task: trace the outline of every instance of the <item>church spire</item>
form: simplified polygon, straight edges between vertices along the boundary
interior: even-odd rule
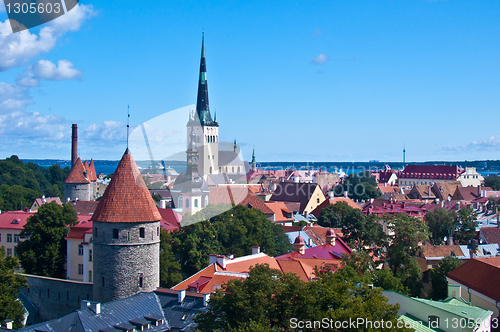
[[[204,35],[203,33],[202,43],[199,79],[197,100],[196,111],[201,124],[202,125],[213,125],[214,121],[212,120],[209,108],[208,91],[208,87],[206,73],[206,63],[204,45]]]

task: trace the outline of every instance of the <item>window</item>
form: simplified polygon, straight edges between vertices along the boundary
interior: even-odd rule
[[[178,200],[178,207],[181,208],[183,207],[183,203],[182,205],[183,200],[182,197],[179,197]]]
[[[98,231],[96,226],[94,229],[94,234],[97,239],[98,236]]]
[[[18,243],[19,241],[19,234],[14,234],[14,243]]]
[[[196,198],[194,201],[194,207],[197,208],[198,206],[198,201]]]
[[[142,226],[139,230],[139,234],[140,238],[145,238],[145,228],[143,227]]]
[[[143,278],[142,274],[139,278],[139,287],[142,288],[143,286]]]
[[[106,277],[102,276],[102,287],[105,287],[105,278]]]
[[[189,206],[189,201],[187,198],[185,201],[185,207],[188,208]]]
[[[232,173],[234,173],[234,167],[232,167]]]
[[[93,258],[92,254],[92,250],[90,248],[89,251],[89,262],[92,262]]]
[[[160,234],[160,227],[157,227],[157,236],[161,235]]]
[[[209,199],[208,195],[206,196],[205,197],[205,206],[207,206],[208,205]]]
[[[119,232],[118,229],[114,228],[113,231],[113,239],[118,239]]]
[[[92,272],[90,269],[88,272],[88,282],[92,283]]]
[[[79,245],[78,250],[78,255],[81,256],[82,256],[84,251],[83,246],[84,245]]]
[[[7,242],[12,242],[12,234],[7,234]]]
[[[79,275],[83,275],[83,264],[78,264],[78,273]]]
[[[240,173],[240,167],[238,167],[238,173]]]
[[[210,167],[209,172],[211,175],[212,173],[212,167]]]
[[[12,256],[12,249],[10,248],[7,249],[7,254],[8,256]]]

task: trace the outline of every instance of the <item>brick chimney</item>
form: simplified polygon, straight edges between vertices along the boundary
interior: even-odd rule
[[[297,236],[294,242],[294,250],[300,254],[302,255],[305,254],[305,242],[303,238],[299,235],[300,236]]]
[[[326,243],[331,244],[329,245],[335,246],[336,235],[335,234],[334,230],[330,228],[327,232],[326,235]]]
[[[71,162],[71,166],[72,168],[78,158],[77,139],[77,124],[72,124],[72,147]]]

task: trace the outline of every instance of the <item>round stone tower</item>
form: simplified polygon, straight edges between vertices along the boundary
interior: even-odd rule
[[[159,284],[160,215],[143,180],[138,168],[127,148],[111,180],[92,217],[93,225],[94,274],[93,283],[93,301],[106,302],[129,297],[140,292],[150,292],[155,290]]]

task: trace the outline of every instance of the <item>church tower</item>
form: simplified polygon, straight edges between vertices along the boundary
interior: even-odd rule
[[[257,170],[256,165],[255,153],[255,149],[253,149],[252,158],[251,165],[251,169],[252,171],[256,171]]]
[[[150,292],[155,290],[159,285],[160,215],[143,180],[139,170],[130,152],[127,148],[110,182],[91,219],[93,223],[93,248],[94,268],[93,297],[94,301],[105,302],[129,297],[140,292]]]
[[[206,68],[206,63],[204,45],[204,34],[202,40],[202,44],[200,66],[196,111],[191,117],[187,125],[188,145],[189,150],[190,139],[191,131],[195,136],[195,140],[199,154],[199,162],[198,167],[200,175],[206,179],[209,174],[217,174],[219,171],[219,165],[218,144],[219,140],[218,129],[218,123],[212,118],[209,106],[207,77]]]

